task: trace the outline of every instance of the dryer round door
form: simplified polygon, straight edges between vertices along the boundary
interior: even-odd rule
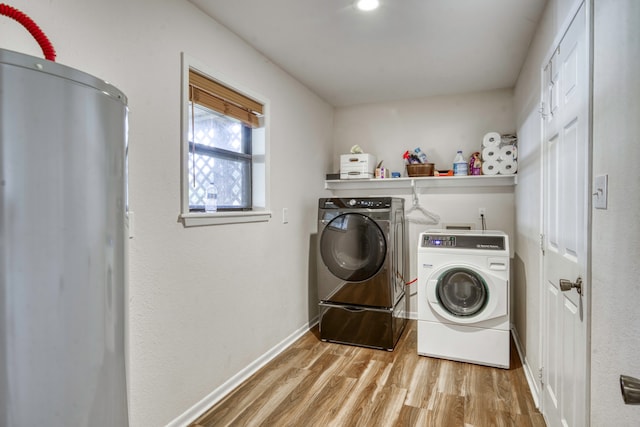
[[[364,281],[374,276],[383,266],[387,251],[387,243],[383,232],[379,225],[368,216],[357,213],[345,213],[332,219],[323,229],[320,242],[320,252],[322,260],[332,274],[345,281]]]
[[[508,314],[506,303],[508,282],[492,275],[482,274],[476,269],[466,266],[454,265],[440,269],[431,276],[427,283],[427,298],[432,309],[442,317],[452,322],[464,324],[475,323]]]

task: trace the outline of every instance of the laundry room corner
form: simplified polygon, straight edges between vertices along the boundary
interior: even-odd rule
[[[406,151],[419,147],[434,164],[435,169],[451,169],[454,156],[457,150],[462,150],[466,157],[481,148],[483,136],[488,132],[494,130],[504,134],[515,134],[515,116],[513,106],[513,91],[508,89],[455,95],[435,96],[406,100],[335,108],[334,124],[333,172],[339,170],[340,155],[348,153],[353,145],[357,144],[365,152],[375,154],[377,164],[381,163],[391,172],[399,172],[402,177],[407,177],[402,155]],[[408,282],[418,277],[415,263],[419,232],[434,228],[457,227],[482,228],[480,209],[485,208],[486,229],[506,231],[511,240],[511,258],[515,241],[515,186],[476,186],[442,187],[426,184],[417,191],[418,205],[439,218],[437,223],[430,218],[422,218],[418,211],[407,216],[410,266]],[[340,197],[353,196],[396,196],[405,198],[405,210],[410,210],[414,203],[414,197],[410,188],[378,188],[372,185],[356,190],[333,190],[332,194]],[[409,317],[417,318],[416,288],[413,284],[408,287],[410,300]]]

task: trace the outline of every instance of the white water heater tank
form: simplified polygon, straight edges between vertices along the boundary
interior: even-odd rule
[[[124,220],[126,200],[125,182],[125,159],[127,139],[127,98],[118,89],[97,78],[54,62],[0,49],[0,426],[128,426],[124,346],[125,239]]]

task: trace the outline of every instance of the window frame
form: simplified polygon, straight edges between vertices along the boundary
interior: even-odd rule
[[[268,208],[269,194],[269,167],[268,158],[269,136],[269,103],[266,98],[235,83],[230,79],[217,72],[213,72],[203,65],[183,52],[181,56],[181,161],[180,169],[181,173],[181,211],[179,217],[185,227],[254,222],[262,222],[269,221],[272,215]],[[190,143],[188,138],[189,126],[189,73],[190,69],[261,103],[264,109],[258,133],[262,141],[255,141],[257,133],[253,133],[252,152],[252,176],[251,193],[252,205],[250,210],[227,210],[215,212],[191,212],[189,204],[189,173],[188,160]],[[257,144],[262,146],[260,150],[255,150]]]

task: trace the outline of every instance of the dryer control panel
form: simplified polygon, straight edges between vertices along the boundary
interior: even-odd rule
[[[391,207],[392,201],[392,197],[370,197],[368,198],[323,198],[319,199],[319,208],[323,209],[387,209]]]

